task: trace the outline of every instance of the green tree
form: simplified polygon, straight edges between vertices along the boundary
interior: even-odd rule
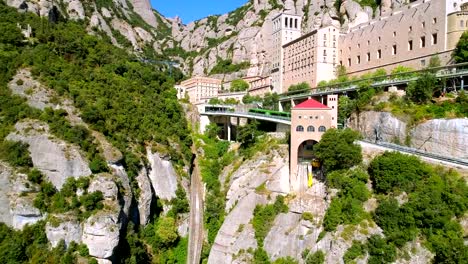
[[[407,192],[411,192],[415,188],[418,181],[427,176],[430,172],[429,168],[416,157],[399,153],[400,152],[386,152],[383,154],[375,158],[372,161],[369,166],[368,171],[373,184],[374,190],[378,193],[383,193],[385,194],[399,190]]]
[[[258,124],[259,124],[255,119],[244,126],[238,128],[237,139],[237,141],[241,143],[241,145],[244,149],[249,147],[253,145],[256,141],[258,136],[262,134],[261,133],[258,129]]]
[[[247,90],[249,87],[249,85],[245,80],[241,79],[236,79],[238,80],[233,80],[231,83],[230,91],[232,92],[243,91]]]
[[[421,74],[419,78],[415,81],[409,84],[406,91],[407,92],[406,97],[410,100],[416,103],[421,104],[426,103],[432,99],[433,94],[436,87],[437,79],[432,73],[426,72]]]
[[[288,88],[288,92],[299,91],[303,91],[305,92],[311,90],[309,83],[305,82],[303,82],[298,84],[292,85]]]
[[[205,135],[213,139],[217,139],[218,136],[220,132],[220,129],[216,123],[211,123],[206,127],[205,131]]]
[[[454,60],[458,63],[468,62],[468,31],[465,31],[460,38],[459,42],[458,42],[454,51],[453,56]]]
[[[324,133],[320,142],[314,146],[314,154],[319,158],[323,165],[325,170],[330,171],[350,168],[351,167],[358,164],[362,161],[361,147],[353,142],[360,138],[359,133],[349,129],[340,130],[334,129],[329,129]]]
[[[174,219],[170,217],[161,217],[158,222],[156,232],[157,236],[161,239],[161,243],[167,246],[172,244],[176,241],[178,237],[177,230]]]

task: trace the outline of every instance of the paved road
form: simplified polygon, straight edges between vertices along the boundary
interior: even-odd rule
[[[189,239],[188,248],[187,264],[199,264],[203,242],[203,207],[201,176],[198,165],[197,157],[194,161],[194,168],[191,176],[190,213]]]

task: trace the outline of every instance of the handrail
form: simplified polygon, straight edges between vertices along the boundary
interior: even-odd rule
[[[290,121],[291,119],[290,117],[274,116],[270,115],[262,114],[247,112],[239,112],[235,111],[233,112],[227,111],[223,111],[207,110],[209,111],[205,111],[205,113],[214,113],[223,114],[238,115],[251,116],[264,117],[272,119],[276,119]]]

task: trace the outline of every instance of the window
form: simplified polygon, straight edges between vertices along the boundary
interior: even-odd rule
[[[394,30],[393,34],[393,37],[396,37],[396,32]]]
[[[460,20],[460,27],[463,28],[464,26],[464,21],[462,20]]]
[[[423,48],[425,47],[425,36],[422,36],[420,39],[420,47]]]
[[[377,51],[377,58],[380,59],[382,58],[382,53],[380,49]]]
[[[398,46],[394,45],[392,47],[392,55],[396,55],[397,51],[397,47]]]
[[[315,130],[314,126],[308,126],[307,128],[307,132],[315,132]]]
[[[357,64],[361,64],[360,63],[361,59],[360,61],[360,56],[357,56]]]
[[[409,41],[408,42],[408,49],[409,51],[413,50],[413,41],[411,40]]]
[[[368,39],[367,43],[368,47],[370,45],[370,41]]]
[[[412,26],[409,27],[409,32],[412,32]]]
[[[437,23],[437,18],[433,18],[432,23],[435,24]]]
[[[381,41],[381,37],[379,35],[378,40],[379,43]]]
[[[300,125],[296,127],[296,131],[299,132],[304,132],[304,127]]]
[[[437,44],[437,33],[433,33],[435,34],[432,34],[432,44],[435,45]]]
[[[326,131],[326,127],[324,126],[320,126],[318,130],[320,132],[325,132]]]
[[[425,59],[421,60],[421,66],[425,66],[426,65],[426,61],[424,60]]]
[[[421,24],[423,29],[425,28],[425,22],[421,22],[423,23]]]
[[[351,60],[352,59],[348,58],[348,67],[352,66],[351,65]]]
[[[370,61],[371,56],[370,58],[370,52],[368,52],[366,58],[367,56],[367,61]]]

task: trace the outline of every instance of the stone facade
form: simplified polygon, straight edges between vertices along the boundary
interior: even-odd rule
[[[195,77],[181,82],[180,86],[184,87],[189,97],[190,103],[195,104],[207,103],[208,102],[206,98],[216,97],[218,94],[218,92],[221,88],[221,80],[205,77]]]
[[[283,46],[284,53],[283,80],[283,90],[287,90],[292,85],[304,82],[308,83],[311,87],[315,87],[322,80],[328,81],[335,77],[335,71],[338,60],[337,50],[338,50],[339,29],[334,26],[328,26],[313,31],[295,40],[288,43]]]
[[[293,178],[297,177],[298,165],[301,158],[311,158],[310,154],[314,144],[320,141],[321,137],[325,133],[327,129],[336,128],[337,124],[338,99],[338,95],[327,95],[327,105],[322,104],[312,99],[306,101],[293,107],[291,111],[291,128],[290,132],[291,136],[290,159],[290,167],[291,177]]]
[[[272,78],[268,76],[269,77],[262,77],[259,79],[250,82],[250,87],[248,91],[249,94],[253,96],[260,96],[262,97],[269,93],[272,93],[273,89],[272,84]]]
[[[382,68],[389,71],[399,65],[420,69],[427,66],[431,57],[438,55],[443,66],[450,61],[451,53],[464,28],[457,27],[456,23],[460,25],[460,21],[466,21],[466,12],[461,11],[459,0],[420,0],[396,9],[364,24],[358,25],[350,29],[348,33],[339,37],[340,47],[339,53],[340,64],[346,67],[349,75],[361,75],[367,72]]]

